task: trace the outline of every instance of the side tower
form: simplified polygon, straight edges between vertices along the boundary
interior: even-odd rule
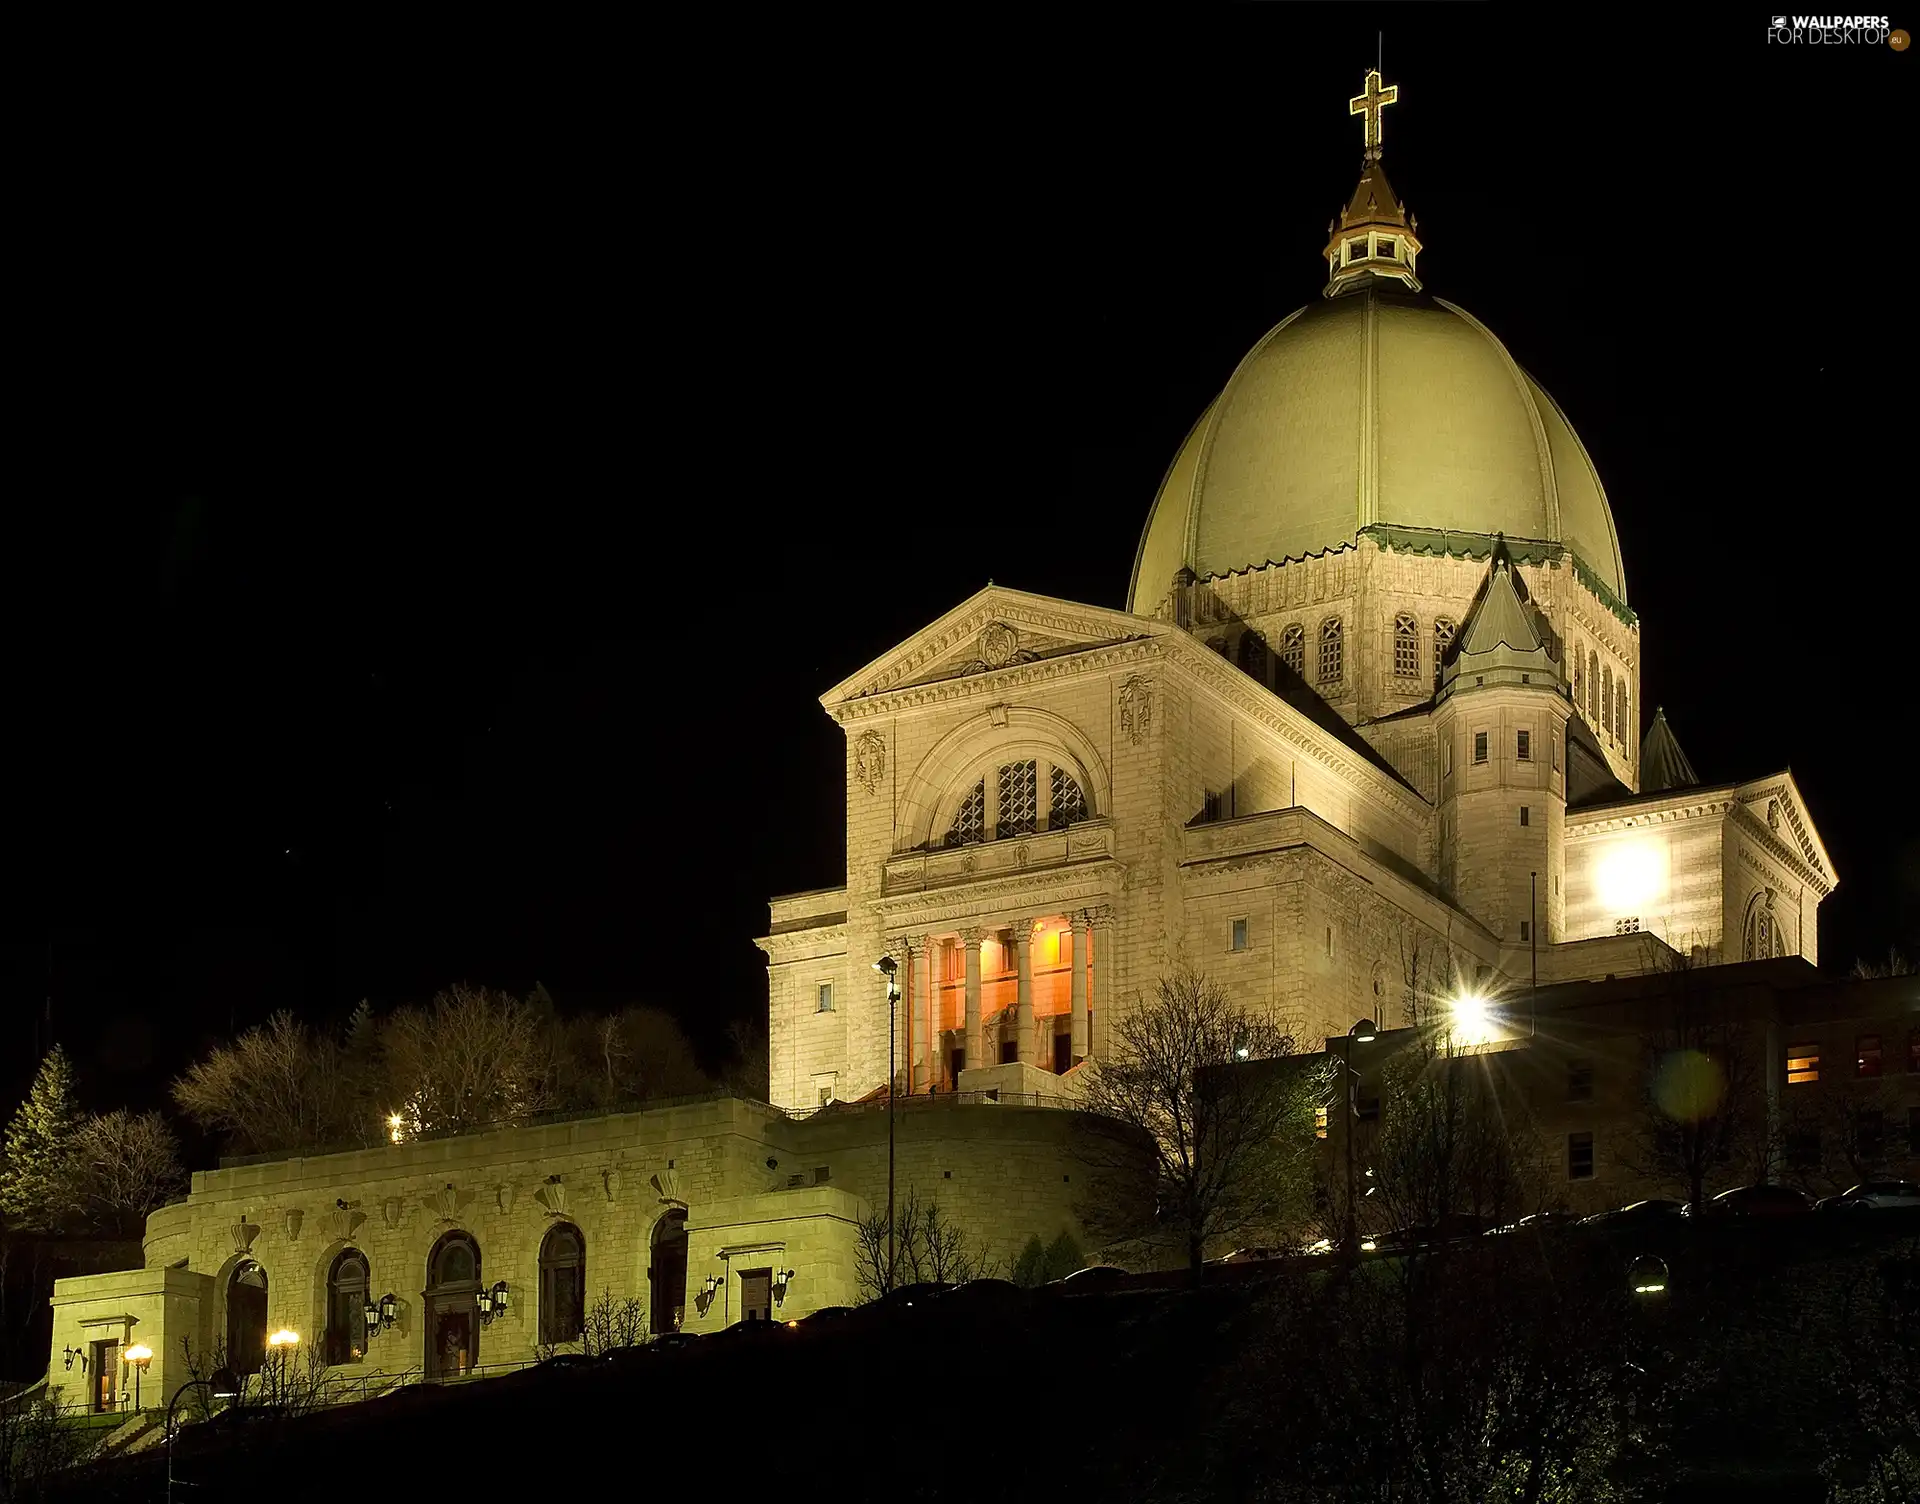
[[[1557,664],[1547,645],[1552,633],[1528,599],[1503,541],[1497,539],[1487,577],[1452,654],[1443,663],[1434,717],[1440,760],[1440,880],[1457,903],[1510,945],[1556,943],[1564,932],[1563,868],[1566,803],[1566,733],[1571,707]]]

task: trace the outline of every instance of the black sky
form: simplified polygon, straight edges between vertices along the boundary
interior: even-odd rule
[[[290,1005],[316,1019],[420,996],[455,978],[549,989],[566,1009],[647,1000],[675,1009],[706,1047],[765,999],[755,935],[769,894],[841,881],[840,740],[815,697],[988,580],[1116,607],[1159,476],[1188,425],[1262,331],[1320,291],[1323,231],[1359,168],[1358,124],[1344,112],[1385,26],[1388,173],[1421,222],[1427,288],[1472,310],[1556,396],[1592,452],[1612,500],[1645,641],[1644,684],[1708,780],[1792,766],[1843,877],[1821,923],[1827,963],[1920,941],[1911,739],[1911,284],[1911,57],[1880,48],[1767,48],[1764,16],[1657,23],[1598,9],[1548,30],[1533,12],[1282,7],[1044,32],[976,16],[938,30],[755,29],[494,40],[284,79],[203,66],[128,90],[79,68],[15,207],[24,393],[8,533],[8,883],[0,956],[8,1101],[29,1074],[51,957],[54,1032],[79,1055],[90,1105],[151,1104],[203,1039]]]

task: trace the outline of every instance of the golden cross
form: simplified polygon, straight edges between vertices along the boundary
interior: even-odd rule
[[[1366,72],[1363,94],[1352,98],[1349,103],[1349,115],[1364,115],[1366,155],[1369,160],[1376,159],[1381,155],[1381,118],[1384,107],[1397,101],[1397,86],[1382,86],[1381,73],[1377,69]]]

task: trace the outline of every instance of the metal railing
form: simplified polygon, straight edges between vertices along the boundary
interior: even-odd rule
[[[1028,1106],[1071,1109],[1074,1103],[1064,1094],[1026,1093],[990,1089],[969,1091],[903,1094],[893,1100],[898,1111],[921,1111],[956,1105],[983,1105]],[[825,1115],[834,1116],[885,1113],[889,1099],[883,1095],[854,1102],[836,1101],[819,1107],[803,1109],[776,1109],[792,1120],[801,1121]]]

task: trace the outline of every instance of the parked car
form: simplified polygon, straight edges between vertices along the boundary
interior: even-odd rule
[[[1279,1247],[1262,1246],[1237,1249],[1221,1257],[1207,1262],[1219,1264],[1238,1264],[1269,1261],[1289,1257],[1290,1250]],[[1331,1251],[1331,1243],[1322,1251]]]
[[[1396,1229],[1377,1234],[1371,1240],[1380,1253],[1397,1253],[1462,1239],[1479,1236],[1487,1230],[1485,1219],[1464,1213],[1456,1213],[1445,1216],[1437,1224]],[[1361,1246],[1367,1252],[1367,1240],[1363,1239]]]
[[[1094,1265],[1076,1271],[1050,1283],[1046,1288],[1058,1293],[1069,1294],[1091,1293],[1112,1288],[1127,1275],[1127,1271],[1116,1266]]]
[[[879,1303],[883,1307],[893,1309],[923,1306],[942,1297],[954,1287],[948,1282],[919,1282],[898,1287],[882,1296]]]
[[[1523,1231],[1543,1232],[1560,1230],[1576,1225],[1580,1219],[1570,1213],[1558,1211],[1544,1211],[1523,1216],[1515,1222],[1489,1229],[1487,1236],[1494,1236]]]
[[[1920,1184],[1903,1179],[1865,1182],[1837,1195],[1825,1197],[1816,1202],[1816,1210],[1825,1211],[1852,1210],[1920,1210]]]
[[[655,1336],[641,1348],[632,1351],[656,1353],[678,1351],[690,1346],[700,1340],[701,1334],[675,1330],[659,1334]]]
[[[1016,1303],[1024,1300],[1029,1292],[1010,1280],[982,1277],[959,1283],[942,1299],[946,1302],[988,1303]]]
[[[787,1327],[811,1331],[833,1324],[856,1314],[857,1308],[843,1305],[835,1305],[821,1308],[802,1317],[786,1322]]]
[[[602,1367],[606,1361],[606,1355],[590,1355],[583,1352],[560,1352],[541,1360],[537,1366],[542,1370]]]
[[[1669,1199],[1649,1198],[1581,1218],[1576,1225],[1582,1227],[1613,1227],[1657,1223],[1681,1216],[1686,1208],[1683,1202]]]
[[[1718,1195],[1697,1209],[1698,1215],[1704,1218],[1745,1217],[1773,1219],[1798,1217],[1812,1211],[1811,1199],[1793,1187],[1770,1184],[1759,1184],[1734,1188]],[[1682,1214],[1694,1216],[1696,1209],[1688,1206]]]

